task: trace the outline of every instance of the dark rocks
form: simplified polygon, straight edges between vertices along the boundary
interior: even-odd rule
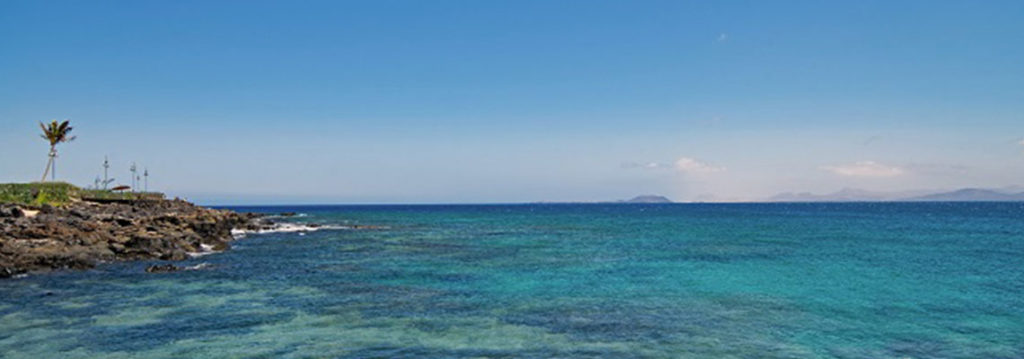
[[[211,267],[208,263],[202,263],[197,265],[184,267],[174,265],[174,264],[166,263],[168,264],[157,264],[148,266],[145,270],[145,272],[150,273],[165,273],[181,271],[191,271],[205,269]]]
[[[184,269],[183,267],[179,267],[168,263],[169,264],[157,265],[150,265],[144,270],[148,273],[165,273],[179,271]]]
[[[0,279],[31,271],[90,268],[102,261],[135,260],[144,259],[181,260],[188,258],[190,252],[228,249],[232,229],[242,229],[265,226],[259,215],[203,208],[181,200],[162,200],[100,204],[79,201],[62,207],[34,207],[0,204]]]
[[[218,242],[214,244],[213,244],[211,248],[212,251],[223,251],[229,249],[230,249],[230,244],[226,242]]]
[[[85,219],[89,218],[88,214],[85,212],[80,210],[74,209],[69,211],[70,215],[78,218]]]
[[[24,212],[18,206],[10,204],[2,204],[0,207],[0,219],[5,217],[10,218],[18,218],[24,216]]]

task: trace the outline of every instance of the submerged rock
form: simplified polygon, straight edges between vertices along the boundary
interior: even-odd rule
[[[168,264],[157,264],[148,266],[145,270],[145,272],[150,273],[164,273],[182,271],[190,271],[204,269],[211,267],[208,263],[201,263],[196,265],[183,267],[174,265],[175,264],[166,263]]]
[[[184,269],[181,267],[179,267],[172,264],[166,264],[162,265],[150,265],[144,270],[148,273],[162,273],[173,272],[178,271]]]

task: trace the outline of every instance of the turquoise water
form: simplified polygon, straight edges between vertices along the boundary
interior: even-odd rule
[[[380,225],[387,228],[252,235],[235,243],[232,251],[190,259],[185,265],[208,263],[207,269],[165,274],[143,274],[146,263],[116,263],[85,272],[67,272],[0,281],[0,356],[7,358],[183,358],[191,357],[339,358],[590,358],[1024,358],[1024,203],[887,203],[883,204],[743,204],[249,207],[241,210],[272,212],[295,211],[305,214],[290,221],[315,223]]]

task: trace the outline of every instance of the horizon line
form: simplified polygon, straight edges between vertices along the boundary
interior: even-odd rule
[[[501,206],[524,205],[606,205],[610,204],[617,205],[702,205],[706,204],[719,205],[762,204],[853,204],[876,203],[896,204],[945,203],[1024,203],[1024,200],[864,200],[860,201],[745,201],[723,202],[666,202],[652,203],[630,202],[470,202],[448,203],[439,202],[433,203],[307,203],[271,204],[225,204],[195,203],[198,205],[210,207],[314,207],[349,206],[477,206]]]

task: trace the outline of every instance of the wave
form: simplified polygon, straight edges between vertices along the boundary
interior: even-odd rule
[[[299,218],[308,217],[308,213],[296,213],[294,214],[272,214],[263,216],[263,218],[271,219],[292,218]]]
[[[212,254],[221,252],[213,250],[214,246],[212,245],[200,243],[200,247],[201,251],[197,252],[187,252],[188,255],[193,258]]]
[[[182,269],[186,270],[199,270],[209,268],[213,266],[209,263],[204,262],[191,266],[187,266]]]
[[[251,234],[282,233],[296,233],[303,234],[307,232],[312,232],[320,230],[335,230],[350,229],[353,227],[337,225],[305,224],[301,223],[275,223],[269,226],[255,230],[234,229],[230,232],[236,239]]]

